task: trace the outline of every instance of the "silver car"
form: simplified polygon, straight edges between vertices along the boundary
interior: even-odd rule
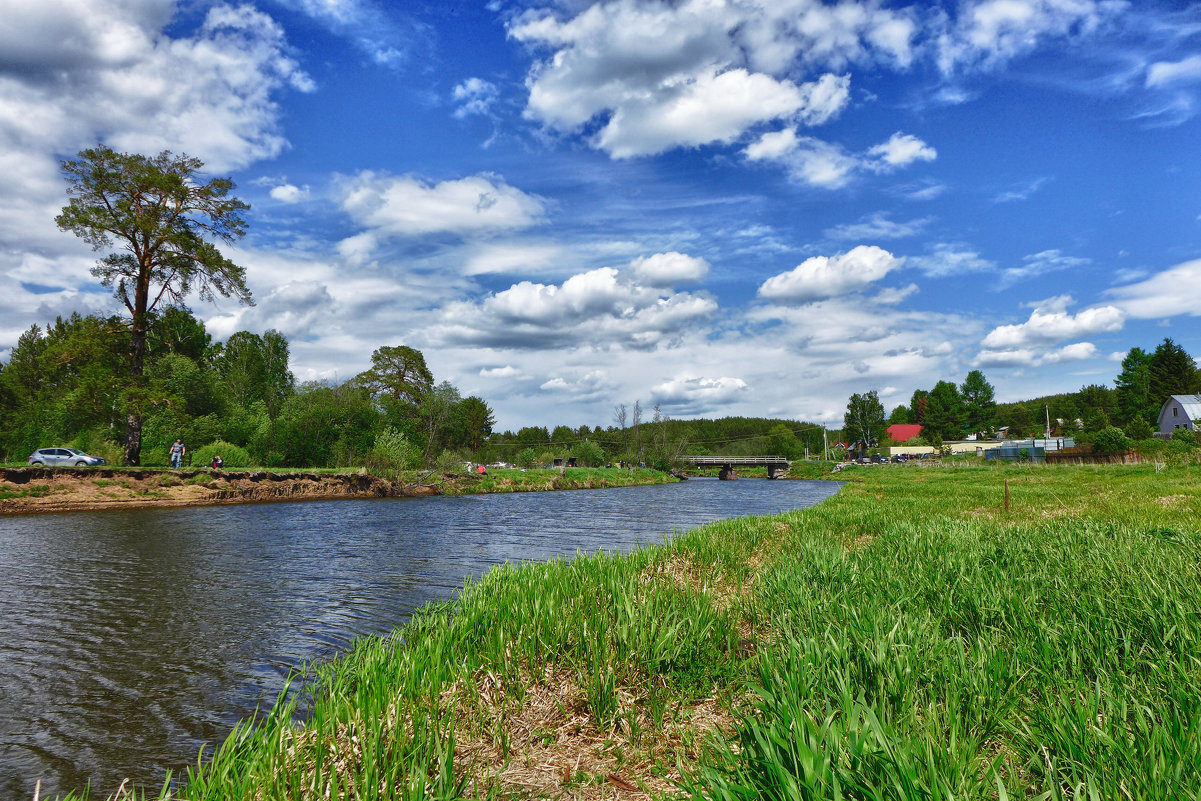
[[[74,466],[78,467],[102,465],[106,463],[105,459],[87,454],[79,450],[68,448],[43,448],[35,451],[28,457],[27,464],[33,466]]]

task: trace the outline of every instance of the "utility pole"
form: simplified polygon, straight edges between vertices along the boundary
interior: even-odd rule
[[[828,460],[828,449],[827,432],[826,428],[823,423],[823,460]]]

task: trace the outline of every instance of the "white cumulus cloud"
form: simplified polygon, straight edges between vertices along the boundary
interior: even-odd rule
[[[778,303],[795,304],[809,303],[861,290],[884,277],[903,263],[902,259],[876,246],[860,245],[848,252],[831,257],[819,256],[809,258],[792,270],[767,279],[758,290],[759,297]]]
[[[745,148],[743,153],[749,161],[769,161],[781,163],[788,169],[791,176],[800,183],[824,188],[835,189],[846,185],[858,173],[888,173],[918,161],[928,161],[936,158],[936,151],[914,136],[896,132],[887,142],[872,147],[860,154],[849,153],[841,146],[812,137],[799,136],[795,130],[785,129],[765,133]]]
[[[509,36],[536,49],[549,50],[551,54],[534,65],[527,78],[527,116],[560,131],[579,131],[592,122],[600,127],[591,144],[617,158],[654,154],[674,148],[732,141],[759,123],[783,119],[807,125],[821,124],[839,113],[849,101],[849,75],[839,73],[850,63],[878,62],[908,66],[916,27],[908,11],[889,11],[874,3],[831,6],[811,0],[767,4],[750,0],[686,0],[676,3],[640,0],[616,0],[590,5],[577,13],[531,10],[517,16],[508,28]],[[815,75],[815,80],[796,83],[796,75]]]
[[[630,269],[640,282],[652,287],[669,287],[682,283],[696,282],[701,280],[709,273],[710,265],[705,259],[690,256],[674,251],[634,259],[630,264]]]
[[[1018,324],[997,326],[983,340],[981,345],[986,349],[1008,349],[1040,344],[1048,344],[1100,333],[1114,332],[1122,329],[1126,318],[1121,309],[1111,305],[1105,305],[1084,310],[1074,315],[1061,309],[1039,307],[1034,309],[1026,322]]]
[[[396,236],[413,236],[436,233],[466,234],[496,232],[530,227],[543,221],[544,206],[541,200],[509,185],[495,176],[483,174],[431,184],[415,176],[394,176],[365,171],[342,182],[342,208],[357,222],[381,234]]]

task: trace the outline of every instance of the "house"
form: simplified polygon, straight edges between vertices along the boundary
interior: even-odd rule
[[[1169,438],[1175,430],[1183,428],[1194,431],[1201,430],[1201,395],[1172,395],[1162,406],[1158,420],[1158,436],[1162,438]]]
[[[921,434],[922,426],[917,424],[894,424],[889,426],[885,429],[887,436],[897,443],[903,443]]]

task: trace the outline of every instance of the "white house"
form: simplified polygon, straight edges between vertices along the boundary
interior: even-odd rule
[[[1201,395],[1172,395],[1162,406],[1158,420],[1159,436],[1166,438],[1171,436],[1175,430],[1183,428],[1194,431],[1201,430]]]

